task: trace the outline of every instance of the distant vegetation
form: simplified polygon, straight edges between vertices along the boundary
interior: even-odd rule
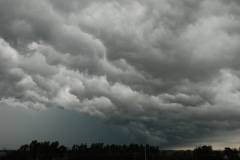
[[[218,150],[218,151],[213,150],[211,146],[199,146],[192,150],[160,150],[157,146],[143,145],[134,144],[126,145],[117,145],[113,144],[111,145],[105,145],[102,143],[94,143],[89,146],[87,144],[73,145],[71,149],[61,145],[57,142],[48,142],[50,141],[43,142],[39,142],[35,140],[28,144],[22,145],[19,149],[14,151],[4,150],[0,150],[0,160],[146,160],[208,160],[240,160],[240,152],[236,149],[226,148],[222,151]]]

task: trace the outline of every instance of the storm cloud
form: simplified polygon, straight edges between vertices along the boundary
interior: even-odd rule
[[[239,1],[209,0],[185,0],[181,1],[167,0],[151,0],[115,1],[103,0],[99,1],[91,0],[41,0],[0,0],[0,105],[16,107],[23,107],[41,111],[52,107],[56,107],[86,113],[97,118],[104,123],[124,127],[140,143],[148,143],[163,146],[185,146],[192,145],[207,140],[216,143],[220,143],[220,139],[207,139],[210,137],[222,137],[221,133],[225,134],[237,132],[240,126],[240,23],[240,6]],[[235,138],[233,134],[227,141],[231,142]]]

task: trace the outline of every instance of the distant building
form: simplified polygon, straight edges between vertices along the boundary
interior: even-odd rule
[[[16,150],[0,150],[0,157],[2,157],[6,156],[6,155],[11,153],[15,151]]]
[[[224,157],[224,160],[228,160],[228,156],[226,154]]]
[[[6,151],[4,150],[0,150],[0,157],[4,157],[6,155]]]

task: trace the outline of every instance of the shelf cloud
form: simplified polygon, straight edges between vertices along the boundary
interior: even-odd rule
[[[200,142],[209,137],[221,137],[221,133],[236,132],[240,125],[240,44],[240,3],[236,0],[227,1],[221,0],[185,0],[181,1],[167,0],[136,0],[130,1],[88,0],[41,0],[0,0],[0,105],[16,107],[23,107],[39,111],[54,107],[86,113],[97,118],[104,123],[123,127],[141,143],[149,143],[162,146],[173,146],[178,144],[182,146],[193,145]],[[216,138],[212,142],[221,141]]]

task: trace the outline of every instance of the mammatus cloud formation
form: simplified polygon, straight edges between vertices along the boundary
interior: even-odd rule
[[[32,0],[0,0],[0,97],[0,105],[19,107],[25,107],[38,110],[43,110],[53,106],[83,112],[96,117],[105,123],[123,126],[136,138],[142,142],[165,146],[182,145],[180,146],[192,145],[210,137],[231,131],[236,132],[240,125],[240,44],[240,1],[209,0],[185,0],[181,1],[167,0],[151,0],[147,1],[139,0],[128,1],[90,0],[44,0],[40,1]],[[216,138],[215,142],[220,140]]]

